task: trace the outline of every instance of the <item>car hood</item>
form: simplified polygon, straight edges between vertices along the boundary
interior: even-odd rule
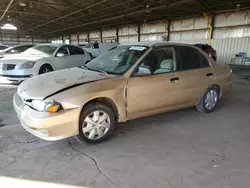
[[[34,77],[34,78],[29,79],[21,83],[18,88],[18,94],[21,98],[26,100],[31,99],[43,99],[61,90],[63,90],[72,86],[86,83],[113,77],[113,75],[109,75],[102,73],[87,70],[76,67],[74,68],[66,69],[53,72]]]
[[[0,60],[0,63],[13,64],[20,64],[24,63],[28,61],[36,61],[45,57],[46,57],[48,56],[38,55],[31,55],[27,56],[22,54],[11,54],[13,55],[3,56],[5,57]]]

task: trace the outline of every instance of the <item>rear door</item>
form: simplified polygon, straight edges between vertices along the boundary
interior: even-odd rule
[[[81,66],[85,64],[87,60],[87,56],[85,55],[84,50],[79,47],[69,45],[68,47],[70,52],[70,61],[68,63],[68,67],[74,67]]]
[[[205,52],[203,52],[193,47],[189,46],[179,46],[177,47],[176,48],[177,52],[178,62],[180,69],[178,73],[178,76],[181,82],[182,88],[182,96],[180,101],[180,105],[183,106],[189,106],[191,105],[198,104],[202,96],[205,92],[209,86],[213,84],[215,79],[214,70],[211,65],[208,59],[205,55]]]

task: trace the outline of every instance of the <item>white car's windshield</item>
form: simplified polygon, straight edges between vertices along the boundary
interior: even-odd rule
[[[88,63],[85,67],[91,70],[93,70],[101,72],[105,72],[109,74],[114,74],[121,75],[129,69],[145,52],[148,48],[149,47],[141,46],[135,46],[127,45],[125,46],[119,46],[110,51],[107,52],[99,56],[95,59]]]
[[[23,52],[23,54],[28,55],[49,55],[49,56],[53,55],[53,54],[57,48],[57,46],[51,45],[37,45],[39,46],[35,46],[30,48]]]

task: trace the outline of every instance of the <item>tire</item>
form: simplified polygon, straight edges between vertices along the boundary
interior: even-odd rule
[[[43,64],[39,70],[39,75],[42,74],[50,72],[54,71],[53,70],[53,69],[50,65],[46,64],[44,66]]]
[[[96,102],[97,103],[92,103],[86,106],[82,111],[79,122],[79,136],[87,143],[96,144],[94,143],[99,143],[106,140],[110,137],[114,130],[115,124],[115,115],[112,109],[107,105],[102,103]],[[105,120],[100,119],[103,118],[106,117]],[[99,112],[99,117],[98,115]]]
[[[208,89],[203,96],[199,104],[199,105],[196,106],[196,109],[200,112],[205,113],[209,113],[214,111],[217,107],[219,103],[219,89],[215,87],[212,87]],[[209,103],[211,104],[208,104]]]

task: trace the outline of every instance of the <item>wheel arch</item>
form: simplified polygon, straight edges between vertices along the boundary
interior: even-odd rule
[[[216,88],[218,91],[219,95],[221,95],[221,89],[219,85],[217,84],[214,84],[210,85],[206,91],[207,93],[208,89],[212,88]]]
[[[221,95],[221,90],[219,85],[217,84],[211,84],[213,85],[209,85],[202,95],[201,95],[199,99],[196,103],[196,105],[198,105],[202,99],[204,95],[208,90],[212,88],[216,88],[218,90],[220,97]]]
[[[92,99],[86,103],[84,105],[82,108],[81,114],[82,112],[86,107],[92,103],[96,103],[97,102],[102,103],[110,107],[113,111],[115,115],[115,121],[117,122],[119,119],[119,112],[117,107],[114,101],[111,99],[107,97],[99,97]]]
[[[49,61],[37,61],[36,65],[35,63],[37,75],[39,75],[40,68],[45,65],[50,65],[48,66],[52,67],[53,71],[55,71],[56,70],[52,63]]]
[[[39,67],[41,68],[43,66],[47,65],[51,67],[53,70],[54,72],[55,69],[53,65],[49,62],[46,62]]]

